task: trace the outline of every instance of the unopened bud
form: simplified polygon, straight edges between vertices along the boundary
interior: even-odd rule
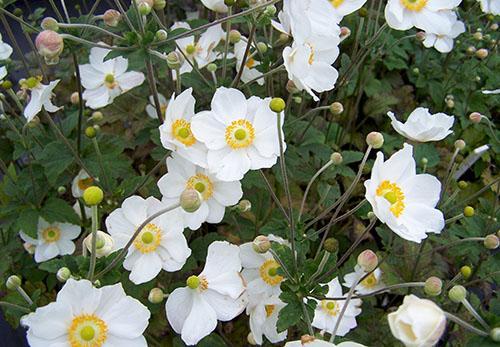
[[[63,283],[67,281],[71,276],[71,271],[66,267],[61,267],[57,272],[56,276],[58,280],[59,281]]]
[[[189,213],[192,213],[198,210],[201,205],[202,201],[202,196],[197,190],[193,189],[187,189],[182,192],[182,193],[180,197],[180,204],[183,210]]]
[[[165,297],[164,292],[159,288],[154,288],[150,290],[148,297],[148,301],[153,304],[157,304],[161,303],[164,299]]]
[[[103,116],[102,112],[98,111],[96,111],[92,113],[91,118],[93,121],[98,122],[102,121],[103,120]]]
[[[233,44],[238,43],[241,39],[241,33],[237,30],[234,29],[229,32],[229,42]]]
[[[464,286],[459,285],[455,285],[449,290],[448,295],[448,296],[452,302],[458,303],[462,302],[466,297],[467,295],[467,291]]]
[[[487,49],[481,48],[475,52],[475,56],[480,59],[484,59],[488,56],[489,52]]]
[[[455,107],[455,103],[453,99],[447,99],[445,102],[447,107],[451,109]]]
[[[462,180],[458,182],[458,185],[459,189],[463,190],[467,188],[468,187],[468,183],[465,181]]]
[[[428,164],[428,159],[425,157],[423,157],[420,162],[421,162],[422,165],[425,166]]]
[[[359,9],[358,13],[360,17],[364,17],[363,18],[368,16],[368,10],[364,7],[363,7]]]
[[[139,13],[143,16],[146,16],[150,14],[153,6],[149,0],[141,0],[137,1],[139,2],[137,6],[138,6]]]
[[[67,190],[65,186],[59,186],[57,189],[57,191],[59,195],[63,195],[65,194]]]
[[[40,55],[44,57],[45,61],[48,65],[53,65],[59,63],[59,57],[62,52],[64,48],[64,42],[62,37],[57,32],[50,30],[44,30],[36,36],[35,44],[38,51]]]
[[[163,41],[167,39],[168,35],[167,31],[163,29],[159,29],[155,34],[155,39],[158,41]]]
[[[335,253],[337,252],[339,248],[339,244],[338,240],[332,237],[326,239],[323,246],[324,250],[330,253]]]
[[[183,59],[179,52],[173,51],[168,54],[166,59],[168,67],[173,70],[175,70],[179,69],[182,65]]]
[[[460,272],[462,276],[464,279],[468,279],[471,275],[472,274],[472,270],[470,266],[463,266],[460,268]]]
[[[463,213],[465,217],[473,217],[475,213],[475,212],[474,208],[470,206],[466,206],[464,209]]]
[[[351,35],[351,31],[347,26],[346,28],[345,26],[340,28],[340,36],[341,40],[345,40],[347,38]]]
[[[459,150],[463,150],[466,146],[466,144],[464,140],[460,139],[459,139],[455,141],[454,146],[455,148]]]
[[[499,25],[497,23],[492,23],[494,24],[491,24],[490,28],[493,32],[494,31],[498,30]]]
[[[27,126],[30,128],[35,128],[40,124],[40,120],[38,116],[35,116],[31,121],[27,123]]]
[[[374,218],[376,218],[376,214],[372,211],[371,211],[367,213],[367,218],[371,220]]]
[[[418,76],[420,72],[419,68],[415,67],[416,68],[413,68],[412,72],[416,75]]]
[[[234,6],[236,2],[236,0],[224,0],[224,4],[229,7]]]
[[[98,258],[105,257],[109,255],[113,252],[114,246],[114,241],[112,237],[108,234],[100,230],[97,230],[96,235],[96,257]],[[84,246],[85,246],[89,252],[92,252],[92,246],[93,238],[91,233],[83,241]]]
[[[483,35],[482,32],[478,31],[477,31],[472,35],[475,40],[480,41],[483,39]]]
[[[276,42],[277,45],[283,45],[287,44],[290,40],[290,36],[284,33],[281,33],[279,36],[278,40]]]
[[[216,64],[215,63],[211,63],[206,66],[208,67],[206,67],[209,72],[215,72],[217,69],[218,68]]]
[[[299,104],[301,104],[303,100],[302,97],[298,96],[294,96],[292,99],[294,103]]]
[[[96,137],[97,133],[95,128],[93,127],[87,127],[85,130],[85,134],[88,138],[92,138],[91,139]]]
[[[482,116],[479,112],[472,112],[469,116],[470,121],[476,124],[480,123]]]
[[[342,164],[343,160],[341,153],[337,152],[335,152],[331,154],[330,159],[333,164],[338,165]]]
[[[500,327],[496,327],[492,329],[491,329],[489,334],[491,339],[495,342],[500,342]]]
[[[260,254],[265,253],[271,248],[271,243],[268,237],[263,235],[258,235],[254,240],[252,244],[252,247],[255,252]]]
[[[286,85],[286,89],[290,94],[294,94],[298,92],[299,92],[299,90],[296,86],[294,82],[292,80],[288,80],[287,84]]]
[[[257,342],[256,342],[254,337],[251,331],[249,334],[248,332],[247,338],[247,342],[251,345],[253,346],[257,345]]]
[[[59,27],[57,20],[51,17],[46,17],[42,20],[41,25],[42,29],[45,30],[49,30],[56,31],[60,28]]]
[[[8,90],[8,89],[12,89],[13,85],[11,81],[8,80],[4,80],[2,83],[2,88]]]
[[[471,56],[476,52],[476,48],[473,46],[469,46],[466,50],[466,54],[469,56]]]
[[[499,241],[498,237],[494,234],[491,234],[486,236],[484,241],[484,245],[487,249],[492,250],[497,249],[499,245]]]
[[[329,111],[334,115],[339,115],[343,113],[344,109],[342,103],[338,102],[333,102],[330,106]]]
[[[112,9],[106,10],[103,16],[103,20],[106,25],[112,27],[116,27],[120,22],[122,17],[120,12],[116,10]]]
[[[382,134],[378,132],[372,132],[368,134],[366,138],[366,142],[367,144],[375,149],[378,149],[382,147],[384,143],[384,138]]]
[[[248,200],[244,199],[239,202],[237,206],[237,210],[241,213],[244,213],[250,211],[252,206],[251,202]]]
[[[268,16],[269,17],[274,17],[277,11],[276,7],[273,5],[268,5],[264,11],[264,15]]]
[[[268,45],[266,43],[262,42],[258,42],[257,45],[257,49],[261,54],[265,54],[266,53],[268,49]]]
[[[23,247],[26,251],[28,254],[33,255],[35,253],[36,247],[36,246],[28,242],[24,242],[26,243],[23,243]]]
[[[437,296],[441,294],[442,288],[442,280],[437,277],[433,276],[428,278],[425,282],[424,289],[425,293],[430,296]]]
[[[88,206],[92,206],[100,204],[102,202],[104,195],[102,189],[96,186],[91,186],[84,190],[83,197],[84,201]]]
[[[153,8],[156,10],[163,10],[166,6],[166,0],[154,0]]]
[[[286,105],[285,101],[281,98],[276,97],[271,100],[269,106],[272,111],[278,113],[280,113],[285,109]]]
[[[78,92],[75,92],[71,94],[70,100],[73,105],[78,105],[80,101],[79,94]]]
[[[378,258],[376,254],[372,251],[368,249],[360,253],[357,259],[357,264],[366,272],[370,272],[374,270],[377,267],[378,263]]]
[[[415,36],[418,41],[423,42],[426,38],[426,33],[422,31],[420,31],[416,33],[416,36]]]
[[[6,285],[7,289],[11,290],[15,290],[20,287],[22,282],[20,277],[16,276],[17,275],[13,275],[7,278]]]

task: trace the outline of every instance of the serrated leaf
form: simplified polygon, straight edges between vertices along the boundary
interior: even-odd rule
[[[55,222],[68,222],[76,225],[80,224],[80,218],[73,209],[67,202],[63,200],[58,198],[52,197],[47,200],[42,209],[41,212],[42,217],[50,223]]]

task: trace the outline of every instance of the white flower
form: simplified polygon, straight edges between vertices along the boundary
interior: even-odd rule
[[[94,288],[90,281],[69,279],[59,292],[55,301],[45,306],[37,308],[35,312],[22,318],[21,323],[28,328],[27,339],[31,347],[64,346],[120,346],[147,347],[146,339],[142,335],[148,324],[150,313],[146,307],[137,300],[125,294],[121,283],[100,288]]]
[[[328,286],[328,293],[324,296],[328,299],[324,299],[318,302],[313,319],[312,326],[332,334],[337,322],[338,318],[345,304],[345,300],[330,300],[327,298],[344,297],[338,278],[335,278],[327,284]],[[349,302],[338,328],[336,335],[339,336],[345,336],[349,331],[357,326],[356,318],[355,317],[361,313],[361,309],[358,307],[362,304],[360,299],[351,299]]]
[[[241,266],[238,247],[223,241],[215,241],[209,247],[205,267],[199,275],[189,277],[187,281],[188,286],[175,289],[169,296],[166,303],[166,310],[167,318],[174,331],[180,334],[183,341],[188,345],[195,345],[204,337],[210,334],[217,327],[217,321],[230,321],[240,314],[246,307],[240,296],[244,293],[244,283],[239,273]]]
[[[377,267],[373,272],[362,281],[356,286],[355,292],[362,294],[367,294],[379,290],[385,286],[381,280],[382,275],[382,271]],[[355,271],[344,276],[344,281],[343,285],[350,288],[354,285],[355,281],[357,281],[367,273],[358,265],[355,266]]]
[[[1,33],[0,34],[0,60],[4,60],[8,59],[11,55],[13,51],[12,47],[3,41],[3,39]],[[5,78],[7,74],[7,70],[4,66],[0,66],[0,81],[4,79]]]
[[[301,340],[293,341],[285,343],[285,347],[367,347],[355,342],[346,341],[339,344],[335,344],[322,340],[320,340],[308,335],[304,335],[306,336],[302,336]]]
[[[224,0],[201,0],[204,6],[213,11],[221,13],[225,13],[228,12],[228,7],[225,5]]]
[[[442,53],[446,53],[450,52],[453,48],[454,44],[453,40],[461,34],[465,32],[465,27],[464,23],[458,20],[455,13],[451,11],[446,11],[452,23],[451,30],[448,32],[436,32],[438,33],[426,32],[425,35],[425,40],[423,41],[423,45],[428,48],[433,47],[438,51]]]
[[[206,144],[208,150],[207,161],[209,170],[215,173],[217,178],[224,181],[233,181],[242,179],[245,173],[251,169],[254,170],[272,167],[276,162],[280,152],[277,125],[277,115],[269,109],[270,97],[264,100],[254,96],[247,100],[242,92],[238,90],[221,87],[214,94],[211,104],[212,110],[199,113],[193,118],[191,128],[195,137]],[[286,146],[283,140],[283,146]]]
[[[179,71],[180,74],[191,72],[192,68],[191,64],[196,64],[200,69],[216,60],[217,55],[214,51],[214,49],[225,36],[225,32],[222,30],[222,26],[219,24],[211,27],[201,34],[197,40],[194,35],[178,39],[176,43],[190,62],[184,60],[184,61]],[[184,28],[189,30],[190,28],[189,24],[182,22],[176,22],[172,27],[172,29]],[[174,80],[176,76],[176,72],[174,70]]]
[[[420,142],[439,141],[443,139],[453,132],[450,130],[454,123],[455,118],[453,116],[449,116],[443,113],[431,114],[427,108],[417,107],[410,115],[405,123],[398,121],[395,117],[393,112],[388,112],[387,114],[391,120],[391,124],[396,131],[400,134],[411,140]]]
[[[500,89],[496,89],[494,90],[483,90],[482,93],[486,95],[496,94],[500,94]]]
[[[73,205],[73,209],[75,212],[80,218],[81,219],[83,219],[82,214],[82,212],[80,206],[80,204],[77,200]],[[85,219],[90,219],[91,217],[91,208],[83,204],[83,207],[85,215]]]
[[[427,237],[426,233],[440,233],[444,226],[444,218],[442,212],[435,208],[440,198],[441,184],[437,178],[428,174],[416,174],[415,161],[412,154],[414,148],[408,144],[404,144],[404,148],[395,153],[385,163],[383,154],[379,151],[372,169],[371,179],[364,182],[366,190],[365,196],[370,203],[376,216],[393,231],[404,239],[420,243],[422,239]]]
[[[151,118],[156,119],[158,118],[154,101],[154,97],[151,95],[149,98],[149,103],[146,107],[146,111],[147,115]],[[158,93],[158,97],[160,106],[160,110],[163,117],[165,117],[166,112],[168,104],[168,101],[164,95]]]
[[[0,66],[0,81],[2,81],[7,75],[7,68],[6,70],[5,66]]]
[[[441,0],[437,1],[419,0],[388,0],[385,10],[385,17],[388,24],[391,28],[398,30],[407,30],[413,27],[418,28],[427,32],[436,33],[449,33],[453,24],[450,18],[447,10],[451,10],[460,4],[461,0]]]
[[[118,57],[104,61],[105,57],[112,51],[108,49],[96,47],[91,49],[89,60],[89,64],[80,65],[81,78],[83,87],[86,89],[83,94],[83,99],[86,100],[86,106],[95,109],[107,106],[113,102],[115,98],[131,89],[140,85],[144,82],[145,78],[144,74],[133,71],[127,72],[128,66],[128,60],[122,57]]]
[[[96,237],[96,254],[97,258],[99,258],[107,256],[117,249],[114,248],[114,241],[112,237],[108,234],[100,230],[97,230]],[[84,251],[84,255],[87,251],[92,253],[92,234],[90,233],[83,241],[84,247],[85,245]]]
[[[35,78],[30,78],[27,83],[31,92],[30,100],[24,111],[24,115],[28,123],[44,108],[46,111],[51,113],[56,112],[62,108],[54,105],[51,100],[52,96],[52,92],[59,82],[59,80],[52,81],[47,85],[42,84],[39,79]]]
[[[263,336],[265,336],[270,342],[274,344],[284,340],[287,336],[287,332],[286,330],[280,333],[277,332],[277,323],[279,312],[286,305],[276,296],[268,297],[264,295],[259,295],[250,300],[247,306],[246,311],[247,315],[249,315],[249,322],[252,335],[257,344],[261,345],[263,342]]]
[[[280,266],[278,263],[273,257],[270,252],[260,254],[254,251],[251,241],[240,246],[240,257],[243,268],[242,275],[247,284],[247,292],[251,300],[252,296],[256,296],[264,294],[268,297],[273,296],[278,296],[281,292],[280,285],[284,278],[276,272]]]
[[[177,153],[185,159],[199,166],[207,168],[207,149],[205,145],[194,137],[191,128],[191,122],[194,115],[195,100],[192,94],[192,88],[189,88],[176,97],[175,94],[172,95],[165,116],[164,123],[159,127],[160,133],[160,138],[163,146],[168,149]]]
[[[481,10],[485,13],[490,13],[494,15],[500,15],[500,1],[498,0],[476,0],[480,2]]]
[[[337,16],[337,22],[341,22],[340,21],[343,17],[352,13],[358,10],[365,4],[367,0],[329,0],[329,1],[332,5],[334,7],[334,11]]]
[[[156,277],[162,269],[169,272],[177,271],[182,268],[191,253],[183,233],[184,226],[179,211],[175,209],[156,218],[144,227],[134,241],[128,252],[123,264],[124,268],[131,271],[129,279],[136,284],[147,282]],[[139,226],[151,215],[167,207],[154,197],[144,199],[138,196],[132,196],[123,201],[122,206],[111,213],[106,220],[107,231],[113,237],[115,250],[124,248]]]
[[[72,193],[73,197],[78,198],[79,198],[83,196],[83,192],[89,187],[94,185],[94,181],[85,170],[81,169],[76,177],[73,179],[72,184]]]
[[[446,324],[446,318],[444,312],[432,301],[425,299],[421,299],[413,295],[409,295],[404,298],[403,304],[399,307],[397,311],[393,312],[388,315],[388,320],[391,331],[394,337],[402,342],[407,347],[430,347],[436,344],[444,331]]]
[[[42,218],[39,218],[38,223],[37,240],[30,237],[24,232],[20,230],[20,235],[23,240],[35,246],[36,247],[34,259],[38,263],[46,261],[61,255],[66,255],[73,254],[75,250],[75,245],[72,240],[78,237],[81,231],[80,226],[67,223],[58,223],[60,222],[49,223]]]
[[[241,77],[241,81],[245,83],[255,79],[263,75],[262,73],[255,68],[260,65],[260,62],[255,59],[255,54],[248,56],[245,63]],[[242,37],[241,40],[234,45],[234,50],[237,64],[236,65],[236,71],[238,72],[242,63],[245,54],[247,43],[247,39]],[[264,85],[264,78],[262,78],[257,80],[258,85]]]
[[[179,210],[185,226],[187,226],[192,230],[198,230],[203,222],[216,223],[221,222],[225,213],[225,207],[237,204],[243,194],[240,182],[236,181],[228,182],[220,180],[206,170],[187,161],[175,153],[173,153],[171,158],[167,158],[167,163],[168,173],[163,176],[158,182],[158,186],[163,196],[163,204],[170,205],[178,202],[183,191],[188,188],[195,189],[202,195],[202,202],[200,208],[196,211],[192,213],[187,212],[179,208]]]

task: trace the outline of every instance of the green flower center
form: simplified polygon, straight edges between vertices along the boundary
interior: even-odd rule
[[[384,196],[385,199],[391,203],[391,205],[397,202],[397,196],[395,192],[391,191],[388,191]]]
[[[115,79],[113,74],[107,74],[105,77],[105,82],[109,84],[111,84],[115,82]]]
[[[182,128],[178,130],[177,135],[184,139],[186,139],[189,135],[190,137],[190,130],[186,128]]]
[[[199,287],[200,283],[200,279],[195,275],[193,275],[189,277],[186,282],[187,286],[192,289],[196,289]]]
[[[40,84],[40,80],[38,78],[34,77],[31,77],[26,80],[26,84],[30,90],[36,87]]]
[[[95,336],[95,331],[93,327],[89,326],[85,326],[80,332],[80,334],[81,338],[85,341],[92,341]]]
[[[103,248],[105,245],[105,241],[102,239],[98,238],[96,242],[96,248],[99,249]]]
[[[246,131],[243,129],[239,129],[235,131],[234,136],[237,140],[241,141],[245,139],[247,135]]]
[[[195,53],[196,48],[195,47],[193,44],[188,44],[190,45],[186,46],[186,53],[190,55],[194,53]]]
[[[142,241],[146,244],[148,244],[152,243],[154,239],[154,235],[150,232],[144,232],[141,237]]]
[[[194,187],[199,193],[203,193],[204,192],[206,188],[204,184],[201,182],[197,182]]]

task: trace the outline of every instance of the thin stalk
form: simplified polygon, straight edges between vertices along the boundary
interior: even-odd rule
[[[486,331],[489,331],[491,329],[487,323],[478,313],[473,307],[467,299],[468,298],[464,298],[461,302],[466,309],[480,324]]]
[[[12,31],[11,27],[3,14],[4,13],[3,11],[1,15],[0,13],[0,20],[1,20],[5,30],[6,31],[17,54],[21,60],[22,63],[25,70],[28,75],[30,74],[29,66],[26,60],[23,52],[19,46],[17,42],[16,38]]]
[[[148,55],[148,59],[146,61],[147,76],[151,92],[153,96],[153,100],[155,105],[155,109],[160,123],[163,123],[163,117],[161,109],[161,105],[159,99],[158,93],[156,85],[156,81],[153,70],[153,65],[151,59]]]
[[[164,165],[166,160],[169,155],[170,157],[170,153],[168,153],[146,174],[141,182],[134,188],[133,192],[129,194],[129,196],[133,195],[145,185],[149,179],[153,175],[159,170],[162,165]]]
[[[460,203],[465,204],[469,201],[474,199],[482,194],[492,186],[499,182],[500,182],[500,177],[498,177],[486,185],[477,192],[468,197],[467,197],[463,200],[460,201]],[[454,208],[456,206],[455,204]]]
[[[97,139],[95,137],[91,139],[96,153],[97,154],[98,164],[100,168],[103,181],[107,190],[111,189],[111,186],[109,185],[108,176],[106,173],[103,159]]]
[[[68,22],[69,24],[70,22],[70,17],[66,7],[65,1],[64,0],[60,0],[62,8]]]
[[[246,64],[247,63],[247,59],[250,51],[251,45],[254,35],[255,35],[257,26],[256,23],[252,23],[251,31],[250,32],[247,43],[246,47],[237,75],[233,81],[231,85],[233,87],[237,87],[239,83]]]
[[[343,305],[340,313],[336,321],[336,323],[331,335],[329,342],[333,343],[342,319],[348,307],[348,305],[354,294],[356,286],[357,286],[362,276],[356,279],[350,289],[348,293],[345,301]]]
[[[300,222],[306,200],[311,187],[315,180],[327,169],[333,164],[333,160],[329,160],[326,164],[321,167],[313,176],[309,182],[304,193],[304,195],[301,204],[298,217],[298,222]]]
[[[62,28],[70,28],[68,29],[74,28],[78,28],[89,29],[100,32],[107,35],[114,37],[116,39],[121,40],[125,39],[123,37],[105,29],[94,25],[89,24],[77,23],[79,24],[63,23],[58,23],[58,26]]]
[[[284,65],[281,65],[265,73],[260,76],[253,79],[243,84],[242,83],[241,89],[259,80],[267,77],[271,75],[280,71],[284,70]]]
[[[227,20],[226,23],[226,35],[224,47],[223,64],[222,74],[222,78],[224,81],[227,73],[227,58],[229,47],[229,41],[231,26],[231,20]],[[228,14],[226,15],[231,16],[232,14],[232,6],[228,6]]]
[[[412,287],[423,287],[425,286],[425,282],[407,282],[409,283],[404,283],[387,286],[378,290],[372,292],[367,294],[362,294],[352,296],[351,300],[352,299],[361,299],[369,297],[378,295],[379,294],[385,293],[392,290],[397,289]],[[320,297],[316,297],[316,298],[321,300],[322,299],[339,301],[343,301],[347,299],[346,297],[336,297],[330,298]]]
[[[366,199],[363,199],[360,203],[350,210],[344,214],[338,217],[333,220],[333,223],[336,223],[350,216],[360,209],[367,201]],[[313,236],[318,234],[326,230],[328,226],[325,226],[320,229],[308,235],[309,236]]]
[[[38,33],[42,31],[26,22],[21,18],[14,15],[8,11],[1,7],[0,8],[0,12],[5,15],[6,15],[12,19],[25,26],[36,33]]]
[[[310,110],[303,115],[291,121],[289,124],[290,125],[294,124],[294,123],[310,116],[310,115],[315,113],[321,111],[329,110],[330,106],[320,106]]]
[[[419,264],[422,256],[423,251],[427,242],[428,238],[427,238],[423,240],[419,246],[419,248],[415,262],[413,266],[412,272],[410,278],[410,282],[412,282],[414,280],[417,273]],[[408,294],[410,294],[411,290],[409,287]]]
[[[301,304],[304,316],[308,329],[310,335],[313,336],[314,336],[314,332],[309,314],[307,310],[307,308],[303,300],[299,298],[299,300]]]
[[[115,4],[117,7],[122,16],[129,27],[133,32],[137,33],[137,31],[131,22],[126,13],[120,1],[121,0],[114,0]],[[133,1],[134,3],[136,2],[134,1]]]
[[[444,312],[445,316],[451,321],[474,333],[481,336],[488,336],[488,333],[477,328],[476,328],[458,317],[448,312]]]
[[[176,90],[176,95],[179,95],[181,92],[182,88],[181,84],[182,85],[180,70],[178,67],[176,70],[175,68],[176,76],[176,84],[175,82]]]
[[[91,218],[92,224],[91,235],[92,235],[91,242],[91,256],[90,260],[89,271],[87,277],[93,283],[96,264],[97,239],[98,219],[98,206],[94,204],[91,208]]]
[[[306,283],[305,286],[306,286],[311,283],[313,283],[316,278],[323,272],[325,266],[331,255],[331,253],[327,251],[326,250],[320,262],[316,271],[310,278]]]
[[[265,183],[267,188],[270,193],[272,198],[282,212],[286,219],[289,220],[288,214],[287,213],[280,201],[273,190],[271,185],[264,173],[262,169],[259,170],[259,171]]]
[[[445,224],[449,224],[461,219],[465,216],[463,215],[465,214],[461,213],[460,214],[445,220]]]
[[[276,253],[273,249],[269,249],[269,251],[273,257],[280,266],[281,270],[282,269],[286,276],[288,278],[292,281],[294,281],[295,280],[290,273],[281,259]]]
[[[29,296],[24,290],[21,286],[17,286],[19,287],[16,287],[17,292],[21,295],[26,302],[31,306],[33,305],[33,302]]]
[[[449,182],[450,179],[452,175],[452,171],[454,163],[458,154],[460,150],[457,148],[456,148],[449,163],[447,167],[447,172],[445,180],[445,184],[441,192],[441,196],[440,200],[442,200],[446,192]]]
[[[71,40],[76,42],[94,47],[97,47],[111,50],[124,51],[129,51],[136,50],[137,46],[124,47],[114,46],[110,46],[103,44],[95,43],[91,41],[68,34],[60,34],[60,36],[64,39],[66,39]]]
[[[15,304],[3,301],[0,301],[0,307],[3,307],[18,310],[26,313],[30,313],[31,311],[29,308],[25,307]]]
[[[78,106],[79,108],[77,128],[78,133],[77,136],[77,152],[79,155],[81,150],[82,134],[82,128],[84,107],[83,100],[83,90],[81,82],[81,76],[78,61],[77,55],[74,53],[72,53],[73,63],[75,70],[76,79],[77,85],[77,89],[79,100]]]

